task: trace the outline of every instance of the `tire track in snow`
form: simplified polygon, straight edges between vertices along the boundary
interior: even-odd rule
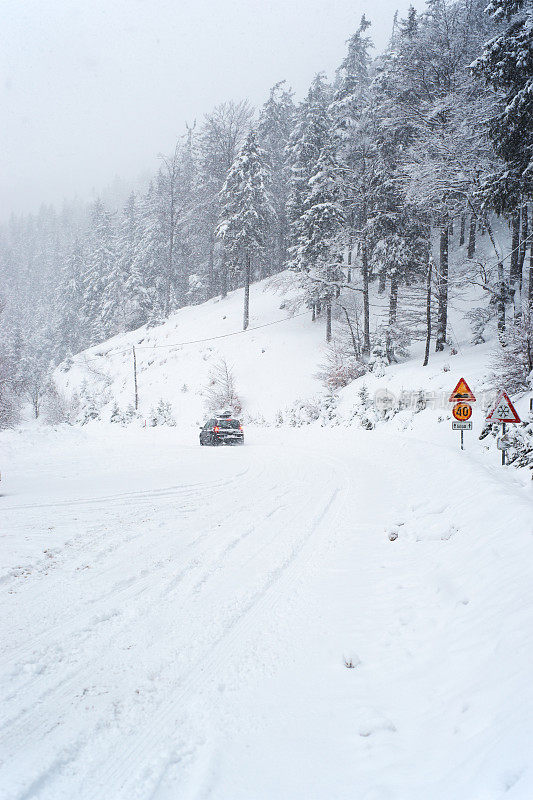
[[[91,601],[89,605],[84,607],[85,613],[84,617],[76,616],[68,626],[63,619],[59,624],[41,630],[39,634],[31,638],[25,647],[19,648],[0,661],[0,668],[7,669],[14,666],[22,660],[31,658],[40,647],[51,647],[50,638],[58,634],[63,641],[66,635],[86,632],[90,635],[91,622],[109,613],[107,601],[111,598],[123,606],[143,593],[154,582],[154,572],[161,570],[171,570],[170,562],[159,562],[144,570],[141,579],[134,575],[127,583],[117,590],[112,589]],[[230,508],[216,525],[212,525],[184,545],[184,551],[193,550],[193,557],[183,569],[168,576],[167,592],[173,590],[190,571],[201,566],[198,560],[211,553],[211,548],[204,549],[199,553],[194,553],[194,548],[199,544],[209,542],[220,526],[229,520],[236,521],[234,505],[230,500]],[[152,532],[141,531],[139,535],[120,540],[117,545],[107,552],[111,555],[120,545],[128,544],[141,538],[152,538]],[[121,573],[124,567],[119,563],[111,568]],[[270,489],[265,489],[260,501],[270,495]],[[241,537],[237,537],[227,547],[235,547]],[[270,515],[268,512],[258,524],[269,519]],[[100,580],[103,573],[99,573],[92,580]],[[213,565],[208,565],[208,574],[220,559]],[[247,515],[247,509],[243,508],[241,514]],[[158,603],[160,595],[153,601]],[[40,597],[33,594],[32,599]]]
[[[266,610],[276,602],[276,597],[272,597],[274,587],[279,586],[282,580],[289,580],[291,573],[303,568],[301,553],[306,544],[320,526],[325,515],[330,514],[330,508],[337,500],[339,489],[337,488],[329,496],[325,491],[314,505],[322,510],[308,526],[302,524],[293,538],[290,552],[281,563],[269,570],[261,588],[243,601],[235,613],[224,621],[224,627],[215,640],[206,644],[207,650],[200,652],[195,661],[187,667],[182,680],[182,690],[173,702],[175,710],[183,699],[191,696],[195,689],[207,682],[206,665],[217,664],[216,658],[223,661],[232,650],[232,642],[250,628],[257,614]],[[281,501],[286,499],[287,490],[272,493],[275,486],[268,486],[260,497],[254,496],[254,506],[261,507],[268,497],[271,504],[262,519],[251,531],[247,531],[245,535],[239,534],[217,551],[215,560],[210,562],[211,576],[197,588],[200,597],[205,589],[210,589],[210,577],[219,572],[230,563],[234,564],[237,555],[237,567],[243,564],[239,546],[248,541],[256,541],[263,527],[269,532],[269,521],[275,515],[284,511],[280,506]],[[99,651],[92,660],[79,667],[74,673],[67,676],[47,692],[43,702],[62,708],[68,706],[77,682],[84,677],[87,671],[97,664],[101,656]],[[50,795],[51,784],[61,779],[61,775],[53,764],[48,768],[46,764],[47,759],[45,751],[37,760],[40,765],[37,778],[33,769],[33,779],[41,795],[41,788],[46,796],[54,797],[54,789]],[[19,720],[20,725],[8,732],[17,740],[29,734],[32,739],[37,735],[48,736],[46,726],[50,727],[49,720],[44,719],[42,725],[34,726],[32,716],[34,709],[30,708],[26,720]],[[293,512],[287,519],[281,521],[285,523],[285,528],[289,527],[298,516],[302,514],[306,517],[309,510],[309,497],[304,497],[293,504]],[[239,511],[231,510],[227,517],[229,526],[239,528],[239,518],[252,516],[250,506],[244,506]],[[261,553],[283,535],[283,526],[275,527],[275,533],[265,541],[262,537],[257,553]],[[152,593],[151,605],[155,607],[166,592],[172,594],[175,588],[168,583],[163,587],[159,587],[159,593]],[[111,641],[115,634],[124,630],[120,619],[110,619],[111,628],[106,636],[107,641]],[[101,736],[101,727],[106,722],[100,719],[96,721],[96,729],[92,731],[86,729],[85,737]],[[293,481],[294,475],[285,469],[286,475],[277,476],[277,487],[285,481]],[[322,453],[320,463],[333,465],[335,469],[342,465],[338,459],[325,459]],[[209,546],[208,537],[212,533],[212,529],[200,535]],[[195,489],[199,504],[203,501],[202,490]],[[156,710],[155,720],[159,719],[162,709],[160,703]],[[309,450],[303,450],[297,454],[308,458]],[[304,485],[305,481],[300,476],[299,491]],[[246,562],[254,557],[246,553]],[[72,759],[80,764],[78,754]],[[98,640],[102,651],[101,636],[99,632]],[[106,796],[115,796],[104,789]],[[303,472],[311,471],[306,464]],[[127,624],[130,628],[134,621],[129,620]],[[146,575],[145,583],[150,581],[150,576]],[[124,587],[125,592],[129,592],[131,587]],[[204,484],[210,492],[209,482]],[[96,778],[100,777],[98,766]],[[210,555],[210,547],[205,554]],[[255,478],[256,483],[258,479],[257,472]],[[260,477],[264,470],[258,473]],[[92,762],[90,758],[87,767]]]
[[[248,631],[259,613],[273,607],[277,598],[271,596],[274,588],[278,589],[278,598],[281,581],[290,585],[299,569],[303,567],[305,562],[299,563],[298,558],[327,517],[341,490],[338,486],[321,503],[322,509],[308,528],[298,540],[282,563],[270,571],[264,584],[238,611],[220,635],[182,677],[180,689],[143,732],[128,749],[119,755],[120,767],[99,771],[99,783],[112,798],[153,797],[151,789],[141,795],[137,789],[139,778],[139,765],[143,760],[142,756],[151,749],[160,750],[168,736],[169,726],[178,715],[178,710],[189,697],[212,679],[207,676],[217,673],[217,669],[227,656],[228,652],[233,651],[236,641]],[[329,522],[333,524],[340,514],[341,508]]]
[[[89,667],[98,663],[101,656],[100,652],[71,672],[58,683],[48,688],[27,707],[14,717],[5,721],[1,729],[7,729],[8,740],[24,738],[29,735],[45,735],[49,726],[48,720],[44,717],[41,724],[36,727],[32,718],[36,709],[45,702],[53,703],[55,707],[62,707],[70,697],[75,696],[78,679],[83,679]],[[83,644],[88,644],[97,636],[100,643],[101,638],[100,625],[110,623],[112,629],[107,632],[107,642],[111,642],[120,630],[121,614],[115,610],[108,614],[104,614],[99,618],[94,616],[85,621],[83,628],[79,631],[79,624],[71,626],[78,634],[86,634]],[[174,589],[181,579],[200,566],[197,560],[201,557],[198,553],[178,575],[172,575],[166,587],[157,586],[157,594],[148,605],[143,605],[143,616],[147,614],[150,608],[158,607],[163,596],[169,591]],[[207,579],[219,569],[222,562],[226,562],[228,553],[234,550],[246,536],[240,533],[217,554],[215,560],[206,566],[205,578]],[[269,521],[273,512],[269,511],[257,522],[255,527],[260,529],[264,523]],[[199,536],[197,540],[206,540],[215,529],[212,528]],[[153,576],[149,571],[144,580],[145,587],[153,583]],[[192,592],[196,591],[207,581],[202,579],[194,586]],[[234,509],[227,517],[235,522],[236,514]],[[271,496],[271,489],[266,487],[264,497]],[[243,508],[237,516],[247,515],[247,509]],[[30,684],[34,683],[38,676],[33,675],[29,679]],[[210,547],[206,548],[201,555],[210,555]],[[57,631],[64,633],[64,626],[58,626]],[[131,626],[135,621],[129,620],[127,625]],[[48,632],[42,636],[46,639],[50,635]],[[129,590],[128,599],[134,598]],[[281,496],[287,495],[285,489]],[[43,672],[43,681],[47,675]],[[135,592],[140,589],[136,585]],[[31,647],[35,650],[35,642]],[[75,646],[80,646],[76,641]]]

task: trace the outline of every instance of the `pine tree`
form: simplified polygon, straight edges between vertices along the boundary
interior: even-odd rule
[[[309,181],[316,173],[320,155],[330,136],[330,119],[327,111],[331,100],[331,90],[325,80],[324,76],[321,72],[314,79],[306,97],[297,110],[295,127],[291,133],[288,148],[288,155],[291,171],[289,196],[287,204],[287,212],[289,224],[289,254],[290,262],[294,262],[297,250],[303,237],[301,219],[309,190]]]
[[[121,310],[122,297],[120,280],[115,277],[116,263],[116,252],[111,213],[106,211],[101,200],[96,200],[91,210],[91,226],[88,239],[88,249],[86,261],[86,271],[84,277],[84,312],[90,328],[90,343],[98,343],[114,332]]]
[[[147,294],[143,296],[143,307],[146,302],[146,314],[149,322],[159,322],[164,318],[166,242],[160,209],[160,199],[156,187],[152,182],[139,205],[136,240],[134,254],[131,266],[131,273],[142,286]]]
[[[244,306],[243,329],[247,329],[249,322],[249,292],[252,273],[252,260],[260,255],[264,246],[265,236],[269,216],[272,210],[267,188],[269,177],[264,153],[258,145],[255,133],[250,132],[236,160],[230,169],[221,193],[221,213],[216,235],[223,240],[231,267],[235,271],[244,271]]]
[[[84,283],[87,267],[84,244],[81,238],[77,236],[70,253],[65,259],[63,265],[57,300],[60,318],[60,336],[66,351],[74,354],[86,347],[90,340],[90,334],[84,308],[84,296],[85,290]]]
[[[142,232],[141,217],[135,194],[131,193],[124,208],[117,238],[118,262],[118,269],[123,277],[124,287],[124,323],[127,330],[135,329],[148,321],[151,307],[149,294],[144,282],[144,278],[140,259],[136,257],[140,249]]]
[[[348,53],[337,71],[337,88],[329,111],[337,144],[337,158],[342,169],[347,223],[348,279],[351,280],[353,251],[356,244],[360,257],[361,274],[363,283],[364,353],[368,354],[370,350],[370,328],[369,287],[370,271],[367,235],[368,212],[371,201],[369,191],[372,176],[374,153],[373,120],[369,111],[367,94],[370,81],[370,51],[373,42],[365,34],[370,24],[363,14],[358,30],[347,42]]]
[[[237,103],[231,102],[218,105],[205,119],[199,135],[198,215],[197,222],[202,229],[206,259],[206,298],[211,297],[218,292],[225,294],[228,290],[228,277],[222,240],[215,235],[221,211],[221,192],[228,173],[250,129],[253,112],[247,101]]]
[[[500,94],[502,102],[499,112],[492,117],[490,128],[490,136],[496,151],[503,159],[506,166],[493,183],[493,202],[503,210],[516,210],[520,197],[531,198],[533,194],[533,180],[531,167],[533,159],[533,67],[533,3],[529,0],[491,0],[486,11],[498,22],[505,26],[503,31],[486,43],[482,56],[474,63],[474,72],[479,75]]]
[[[281,271],[284,267],[287,259],[288,234],[287,204],[289,191],[290,169],[288,154],[288,145],[292,127],[294,123],[295,111],[292,92],[284,88],[285,81],[276,84],[271,90],[269,98],[262,108],[257,128],[258,141],[267,155],[270,171],[270,191],[274,213],[271,217],[266,238],[265,248],[267,255],[266,272],[270,274]]]
[[[343,227],[345,221],[342,206],[342,178],[335,157],[333,145],[329,144],[323,148],[318,160],[315,175],[310,179],[308,193],[304,201],[299,223],[299,237],[293,249],[293,267],[299,271],[303,285],[305,286],[308,305],[324,305],[326,309],[326,341],[331,341],[332,307],[333,299],[338,293],[338,285],[342,278],[341,266],[343,258]]]

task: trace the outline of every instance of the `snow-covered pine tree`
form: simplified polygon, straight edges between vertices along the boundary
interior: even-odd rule
[[[136,257],[142,242],[142,229],[140,212],[135,194],[132,191],[123,210],[117,235],[118,269],[123,277],[124,287],[124,323],[126,330],[133,330],[148,321],[151,307],[149,292],[144,284],[144,276],[141,267],[141,260]]]
[[[370,330],[369,285],[370,270],[367,237],[368,210],[370,203],[369,189],[372,176],[374,152],[374,136],[372,130],[372,118],[369,112],[367,92],[370,82],[370,49],[374,46],[366,33],[370,23],[363,14],[358,29],[347,42],[348,52],[337,71],[336,90],[329,110],[336,147],[336,156],[344,181],[344,199],[346,222],[348,261],[348,280],[351,280],[352,262],[355,246],[360,256],[360,264],[363,287],[363,326],[364,336],[363,353],[368,354],[370,350]]]
[[[206,299],[220,292],[224,295],[228,290],[228,275],[222,241],[215,235],[220,216],[221,191],[229,171],[249,131],[254,111],[246,100],[237,103],[231,102],[220,104],[206,117],[199,133],[199,148],[198,205],[197,224],[201,228],[206,265],[205,269]]]
[[[301,220],[304,209],[304,205],[309,193],[309,181],[316,174],[318,161],[324,147],[330,138],[331,128],[328,108],[331,101],[331,87],[326,83],[324,73],[319,73],[314,79],[304,100],[297,109],[295,124],[290,136],[287,150],[290,167],[290,187],[287,205],[287,214],[289,225],[288,239],[289,245],[289,264],[293,264],[303,237],[301,226]],[[316,310],[313,304],[313,316]]]
[[[316,166],[316,172],[309,181],[308,193],[304,200],[302,211],[299,221],[299,237],[293,248],[292,266],[299,272],[301,281],[306,293],[307,304],[324,306],[326,310],[326,341],[330,342],[332,333],[332,305],[343,277],[341,266],[343,260],[344,242],[343,237],[345,220],[342,205],[343,180],[335,156],[334,146],[331,142],[323,147]]]
[[[58,288],[57,305],[59,312],[60,335],[65,351],[74,354],[80,352],[90,342],[90,335],[84,309],[84,280],[87,269],[85,249],[83,240],[78,236],[74,241],[71,251],[62,263],[61,278]]]
[[[151,183],[146,193],[139,202],[136,242],[131,268],[131,273],[137,277],[146,292],[148,305],[146,311],[149,322],[154,323],[162,320],[164,315],[165,281],[166,246],[165,233],[162,224],[162,215],[160,209],[160,198],[155,184]]]
[[[112,221],[112,214],[105,209],[102,202],[99,198],[91,207],[91,223],[87,244],[86,269],[84,277],[84,313],[88,321],[90,341],[91,345],[100,342],[113,332],[120,316],[123,298],[121,282],[115,277],[116,265],[115,232]]]
[[[500,102],[491,117],[489,133],[494,149],[503,161],[503,166],[486,178],[484,192],[488,203],[499,212],[509,213],[513,230],[510,267],[510,282],[515,298],[515,316],[519,317],[521,312],[520,296],[523,282],[522,274],[528,237],[528,218],[527,203],[533,199],[533,73],[533,0],[491,0],[486,10],[500,25],[498,34],[485,43],[483,54],[473,64],[474,73],[482,77],[496,92]],[[526,294],[533,297],[533,287],[531,283]],[[533,247],[533,237],[529,246]]]
[[[270,217],[265,246],[266,257],[264,263],[267,274],[272,274],[284,269],[287,258],[288,225],[287,210],[290,176],[290,168],[287,148],[292,128],[294,124],[295,110],[292,92],[285,87],[285,81],[280,81],[271,89],[269,98],[261,110],[257,128],[257,135],[261,146],[267,155],[270,169],[270,191],[274,214]]]
[[[268,192],[269,175],[265,156],[258,144],[255,133],[250,131],[240,152],[230,169],[221,192],[221,210],[219,223],[217,229],[217,235],[224,243],[229,263],[235,272],[242,272],[244,279],[244,298],[243,331],[249,326],[249,294],[252,275],[252,261],[262,254],[269,216],[273,211]]]
[[[379,292],[384,293],[388,278],[390,285],[387,319],[381,330],[381,338],[385,338],[385,352],[389,363],[396,360],[396,349],[405,355],[406,333],[398,318],[398,296],[400,286],[414,283],[426,274],[429,255],[429,226],[427,216],[407,201],[404,188],[403,157],[413,138],[415,128],[398,109],[396,76],[397,62],[408,32],[417,30],[416,16],[413,8],[406,22],[401,24],[400,33],[393,37],[386,52],[378,61],[376,73],[368,92],[368,101],[374,120],[375,151],[371,189],[371,203],[368,213],[367,236],[371,262],[379,277]]]
[[[486,43],[482,54],[473,65],[474,72],[482,76],[500,95],[502,102],[499,111],[491,118],[490,133],[491,139],[497,152],[504,160],[506,167],[497,177],[497,184],[494,189],[498,194],[503,206],[514,205],[519,194],[531,199],[533,192],[533,177],[531,167],[533,159],[533,127],[531,123],[533,115],[533,4],[530,0],[490,0],[486,10],[504,29]]]

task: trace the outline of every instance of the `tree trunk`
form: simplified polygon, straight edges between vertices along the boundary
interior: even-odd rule
[[[326,342],[330,343],[332,336],[332,308],[330,300],[326,304]]]
[[[512,215],[512,221],[511,219],[512,229],[511,256],[510,261],[510,286],[514,293],[517,286],[520,282],[519,267],[520,222],[520,212],[518,208]]]
[[[465,233],[466,219],[466,215],[464,212],[462,215],[461,213],[460,228],[460,239],[459,244],[460,246],[464,245],[465,241]]]
[[[428,264],[426,287],[426,339],[425,354],[423,366],[428,366],[430,347],[432,330],[431,319],[431,293],[432,271],[432,261],[430,257]]]
[[[528,300],[530,311],[533,314],[533,239],[530,245],[529,272],[529,285]]]
[[[348,268],[347,282],[351,284],[352,278],[353,250],[355,244],[360,245],[357,239],[356,226],[356,215],[352,207],[350,213],[348,223],[349,232],[348,235],[348,254],[347,258]]]
[[[314,302],[312,305],[312,322],[315,322],[316,318],[316,305]]]
[[[504,266],[502,260],[498,264],[498,275],[499,289],[497,303],[497,315],[498,321],[497,326],[499,334],[502,334],[505,330],[506,326],[505,313],[505,298],[506,290],[505,283]]]
[[[386,270],[387,269],[383,268],[379,270],[379,278],[378,293],[382,295],[385,291],[386,287]]]
[[[467,254],[468,259],[472,259],[474,255],[476,247],[476,218],[474,214],[471,214],[470,218],[469,235],[468,243]]]
[[[220,283],[221,297],[224,298],[226,297],[229,289],[228,282],[228,271],[226,263],[226,255],[224,251],[221,258],[220,273]]]
[[[206,300],[211,298],[215,294],[214,279],[214,253],[215,241],[214,232],[215,231],[211,230],[209,241],[208,271],[208,285],[206,288]]]
[[[172,272],[171,274],[173,257],[172,254],[173,250],[172,245],[169,250],[169,256],[167,266],[167,272],[165,288],[164,307],[164,314],[165,318],[168,318],[170,311],[171,283],[172,279]]]
[[[346,308],[344,306],[340,306],[344,312],[351,336],[352,344],[356,358],[359,358],[359,350],[356,339],[354,334],[353,327]]]
[[[249,301],[250,289],[251,267],[251,257],[249,251],[246,255],[245,269],[244,302],[243,330],[247,330],[249,323]]]
[[[386,343],[386,353],[389,363],[397,362],[397,360],[394,352],[394,348],[391,336],[391,330],[396,323],[398,300],[398,281],[396,276],[392,276],[390,286],[389,309],[388,329]]]
[[[368,260],[366,242],[363,242],[362,247],[362,267],[363,289],[364,330],[363,347],[363,353],[368,355],[370,352],[370,325],[369,302],[369,285]]]
[[[436,338],[436,352],[444,351],[444,346],[446,342],[447,324],[448,288],[448,249],[449,245],[448,236],[449,232],[447,223],[441,228],[440,237],[440,257],[438,287],[438,326]]]
[[[522,206],[520,244],[518,258],[518,268],[520,292],[522,291],[523,270],[527,246],[528,230],[528,206],[526,202]]]

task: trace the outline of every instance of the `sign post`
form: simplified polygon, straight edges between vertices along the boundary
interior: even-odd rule
[[[452,412],[454,419],[452,422],[452,430],[460,430],[461,436],[460,440],[461,444],[461,450],[464,450],[463,430],[472,430],[472,423],[470,420],[472,413],[471,403],[477,401],[465,380],[462,377],[450,396],[449,401],[455,403]]]
[[[498,422],[502,422],[502,438],[498,444],[502,453],[502,458],[501,462],[504,466],[506,462],[506,444],[505,440],[506,428],[507,423],[515,424],[521,421],[510,399],[503,390],[499,395],[495,404],[491,411],[487,415],[486,420],[493,423]]]

